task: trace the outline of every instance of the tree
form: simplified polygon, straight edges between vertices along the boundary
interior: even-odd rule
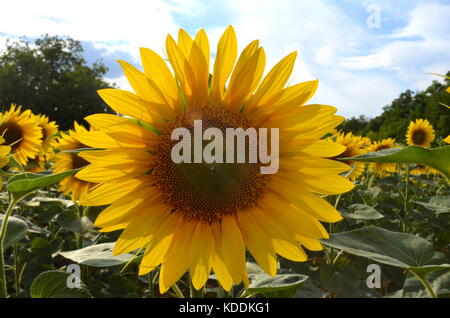
[[[82,56],[83,48],[80,42],[67,37],[50,36],[46,35],[31,44],[24,39],[13,42],[7,41],[6,49],[0,56],[0,111],[7,110],[12,102],[31,110],[35,113],[45,114],[57,122],[62,130],[66,130],[72,127],[75,120],[82,123],[84,117],[94,113],[111,111],[96,93],[97,89],[112,87],[109,83],[103,80],[103,75],[107,72],[107,68],[101,63],[94,63],[90,68]]]
[[[444,84],[434,80],[431,85],[423,91],[415,92],[408,90],[404,92],[389,105],[384,107],[382,114],[372,119],[368,119],[363,116],[347,119],[339,128],[346,132],[352,132],[356,134],[365,135],[373,139],[378,140],[385,138],[393,137],[399,142],[405,143],[405,136],[409,123],[419,118],[427,119],[433,126],[436,132],[437,137],[444,137],[450,135],[450,110],[441,104],[450,105],[450,95],[445,89],[450,86],[450,80],[446,79]],[[450,71],[447,75],[450,76]]]

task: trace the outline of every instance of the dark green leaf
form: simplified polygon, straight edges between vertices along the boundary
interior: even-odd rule
[[[30,293],[32,298],[90,298],[91,296],[87,290],[82,282],[80,282],[80,288],[69,288],[70,284],[67,283],[75,278],[69,273],[61,271],[48,271],[42,273],[36,277],[32,284],[30,289]]]
[[[350,212],[343,212],[344,216],[347,218],[361,220],[375,220],[383,218],[384,216],[375,209],[373,207],[363,204],[353,204],[349,206],[348,205],[347,210]]]
[[[8,218],[7,230],[5,239],[4,243],[5,248],[9,247],[16,243],[20,242],[27,235],[28,227],[28,226],[26,222],[18,218],[9,216],[11,217]],[[4,215],[0,215],[0,226],[2,225],[4,217]]]

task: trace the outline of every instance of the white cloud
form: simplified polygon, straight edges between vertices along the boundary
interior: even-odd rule
[[[421,89],[427,86],[433,78],[427,72],[445,72],[450,69],[450,42],[446,40],[450,31],[450,6],[431,2],[424,3],[416,1],[382,2],[383,21],[387,21],[387,11],[407,22],[404,27],[387,34],[373,32],[366,27],[365,6],[372,1],[348,0],[345,4],[323,0],[284,0],[280,1],[266,0],[251,1],[229,0],[220,4],[231,19],[213,27],[206,18],[215,5],[215,1],[187,0],[129,0],[125,2],[116,0],[81,0],[74,2],[48,0],[32,1],[16,0],[3,3],[0,13],[0,34],[5,33],[7,37],[25,35],[29,37],[37,37],[46,33],[53,35],[68,35],[79,40],[93,42],[96,48],[106,49],[110,59],[115,52],[128,52],[139,65],[139,47],[144,46],[163,54],[167,32],[175,36],[179,28],[176,17],[182,16],[200,26],[202,21],[210,39],[211,51],[214,57],[218,40],[228,24],[232,24],[237,32],[240,51],[252,40],[259,39],[267,54],[267,70],[292,51],[298,51],[299,55],[293,74],[293,83],[319,78],[320,86],[313,102],[335,105],[340,108],[340,113],[349,116],[364,114],[372,116],[379,114],[382,106],[386,105],[402,91],[408,88]],[[118,83],[123,89],[130,89],[127,80],[123,77],[107,79]],[[345,9],[351,6],[362,18],[356,19]]]
[[[340,65],[344,68],[355,70],[366,70],[381,69],[394,72],[395,76],[409,85],[414,89],[423,89],[430,83],[429,72],[446,73],[450,68],[450,43],[447,39],[450,32],[450,5],[444,5],[436,3],[426,3],[415,8],[409,15],[408,24],[404,27],[397,30],[388,37],[389,42],[374,50],[371,54],[359,56],[344,57],[339,60]]]

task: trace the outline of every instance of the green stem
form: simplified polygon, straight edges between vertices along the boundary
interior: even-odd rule
[[[11,200],[9,205],[4,215],[4,216],[0,232],[0,298],[5,298],[8,296],[7,293],[7,288],[5,270],[4,247],[4,243],[6,235],[7,229],[8,220],[17,202],[18,201],[14,199],[12,200]]]
[[[408,190],[409,184],[409,172],[410,168],[409,164],[406,164],[405,173],[405,188],[404,203],[404,207],[403,226],[403,232],[406,232],[407,230],[407,225],[408,203],[409,197],[408,199],[408,194],[409,188]]]
[[[178,298],[185,298],[178,285],[175,283],[176,284],[172,285],[172,288],[175,293],[176,294]]]
[[[148,275],[149,294],[149,297],[154,298],[155,294],[155,288],[153,281],[154,277],[153,273],[155,272],[151,271]]]
[[[437,298],[437,296],[433,290],[431,286],[427,280],[419,274],[414,272],[415,271],[409,270],[422,284],[425,287],[432,298]]]
[[[17,244],[14,244],[13,249],[14,266],[15,282],[15,288],[17,298],[20,294],[21,276],[21,268],[20,264],[19,253]]]
[[[331,247],[329,251],[328,259],[328,263],[330,264],[334,264],[333,260],[334,258],[334,249]],[[336,210],[338,209],[338,205],[341,197],[341,194],[339,194],[336,198],[334,205],[334,207]],[[331,235],[333,232],[333,224],[331,223],[329,223],[329,234]]]

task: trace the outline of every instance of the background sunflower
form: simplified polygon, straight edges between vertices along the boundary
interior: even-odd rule
[[[22,165],[25,166],[28,160],[35,158],[38,153],[42,144],[42,132],[32,115],[30,110],[21,111],[21,106],[18,107],[14,104],[12,104],[9,110],[0,114],[0,135],[2,135],[5,141],[5,144],[11,146],[11,152],[16,160]]]
[[[369,168],[372,172],[381,177],[385,176],[389,174],[397,171],[397,165],[394,163],[369,163]],[[375,152],[383,150],[397,147],[395,139],[391,138],[387,138],[380,141],[374,141],[372,145],[366,150],[369,152]]]
[[[60,136],[55,143],[55,148],[61,152],[56,153],[51,159],[54,163],[52,167],[54,172],[57,173],[80,168],[90,164],[76,153],[63,152],[66,151],[75,150],[89,147],[79,141],[79,136],[87,133],[87,130],[82,126],[75,122],[74,125],[74,130],[70,130],[66,133],[62,132]],[[82,195],[86,194],[90,188],[92,188],[95,184],[81,180],[75,176],[72,175],[63,179],[60,183],[59,189],[62,193],[71,195],[73,201],[78,201]]]
[[[435,133],[433,128],[431,124],[425,119],[418,119],[414,122],[410,122],[406,136],[407,144],[412,145],[426,147],[430,147],[435,138]]]

